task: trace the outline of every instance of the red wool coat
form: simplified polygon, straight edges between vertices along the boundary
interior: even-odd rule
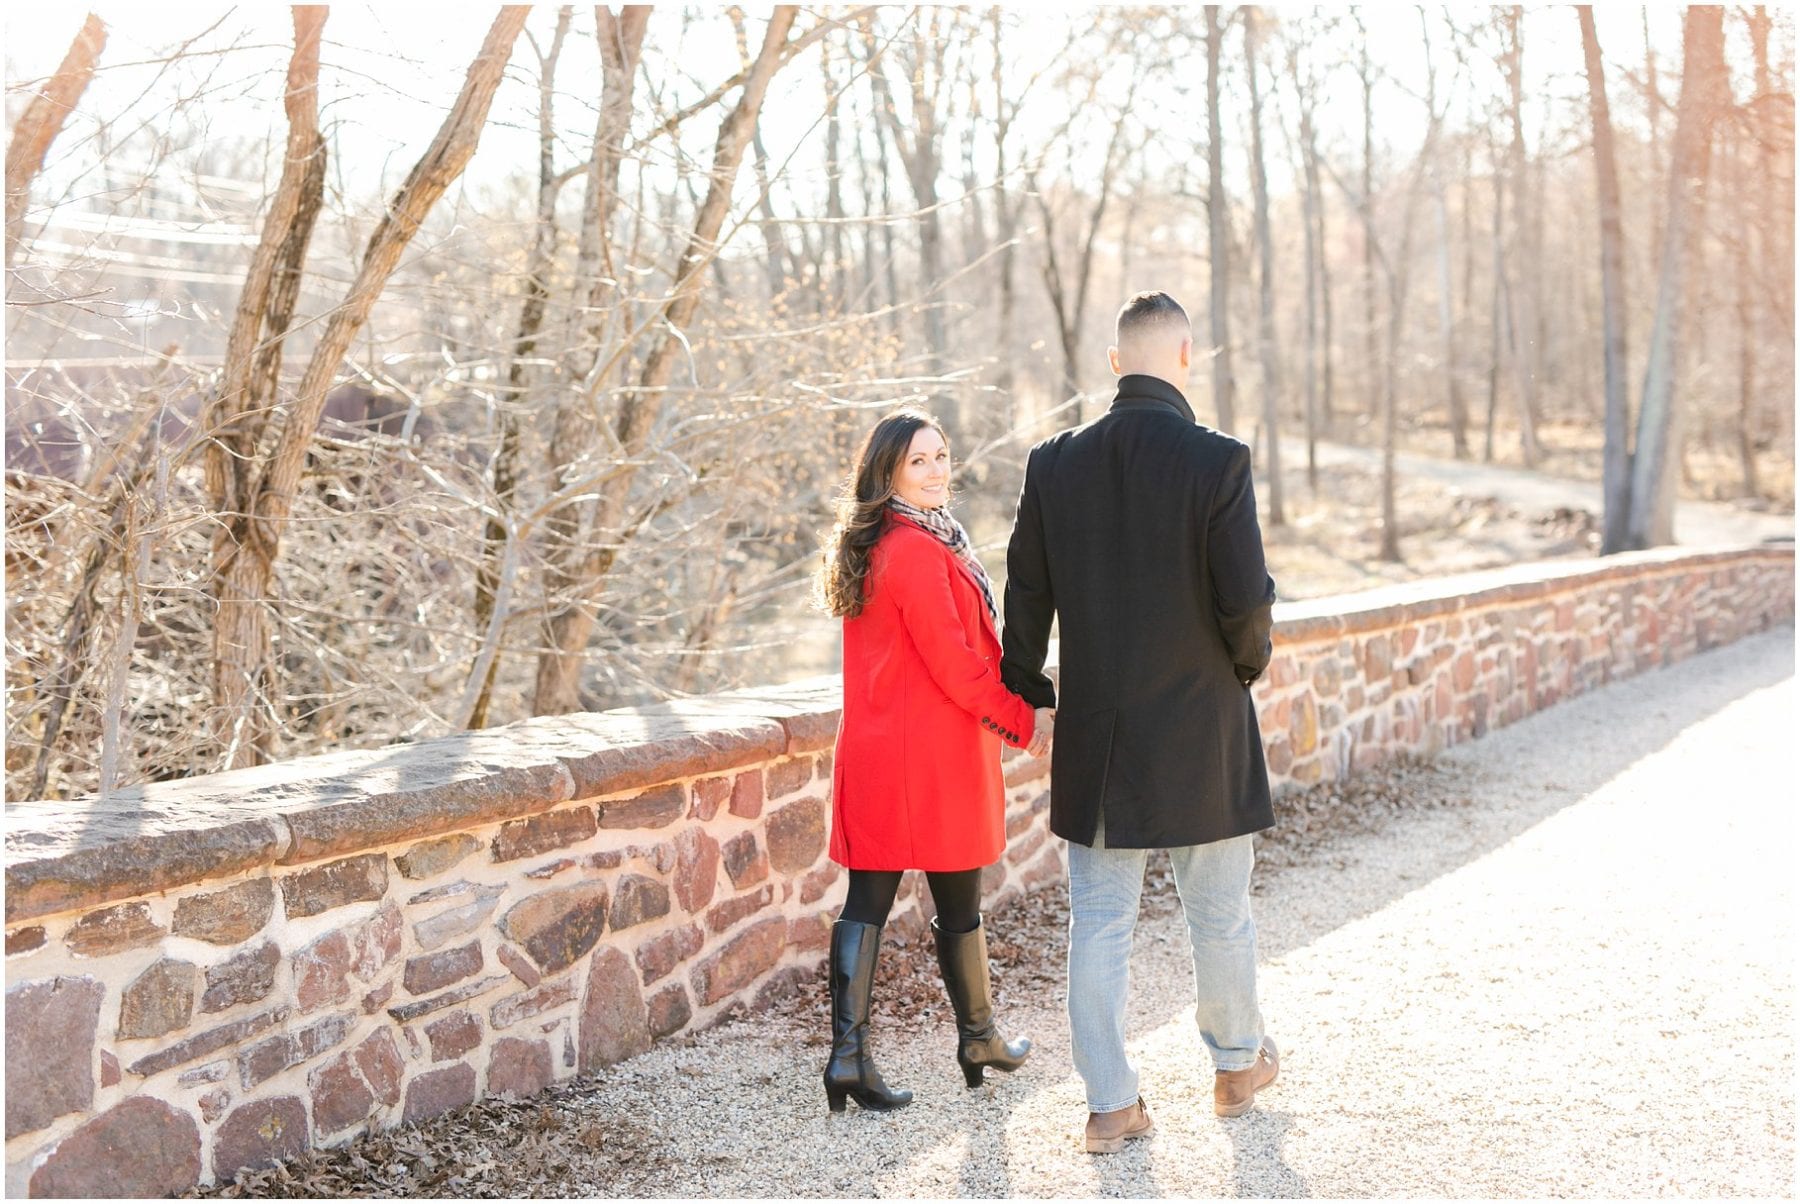
[[[998,673],[1001,647],[975,578],[937,537],[908,520],[892,515],[873,550],[863,613],[843,622],[843,704],[833,763],[831,858],[848,869],[957,871],[994,863],[1004,849],[1004,790],[1000,763],[1001,739],[1021,747],[1030,742],[1035,718],[1032,706],[1003,687]]]

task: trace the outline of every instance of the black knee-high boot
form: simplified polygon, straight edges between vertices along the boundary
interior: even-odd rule
[[[976,928],[966,932],[952,932],[940,928],[936,919],[931,922],[938,959],[957,1023],[959,1037],[957,1058],[970,1088],[981,1086],[986,1066],[1009,1073],[1021,1065],[1032,1047],[1028,1039],[1008,1041],[999,1034],[993,1020],[985,933],[978,916]]]
[[[843,1112],[847,1095],[867,1110],[886,1111],[907,1105],[913,1098],[911,1091],[888,1089],[868,1050],[868,1032],[872,990],[876,972],[881,926],[840,919],[834,923],[830,948],[829,977],[832,1007],[833,1048],[823,1077],[831,1112]]]

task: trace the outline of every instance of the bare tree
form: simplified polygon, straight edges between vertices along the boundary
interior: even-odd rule
[[[32,182],[42,168],[47,153],[90,82],[106,40],[106,28],[97,16],[90,12],[54,75],[32,98],[16,122],[6,155],[6,267],[11,268],[23,230],[23,221]]]
[[[1282,387],[1274,317],[1274,267],[1273,240],[1270,228],[1268,186],[1264,160],[1262,126],[1263,116],[1258,61],[1262,39],[1260,10],[1253,6],[1244,10],[1245,55],[1251,106],[1251,159],[1256,231],[1259,255],[1259,337],[1262,353],[1262,439],[1265,445],[1265,468],[1269,483],[1269,523],[1276,527],[1285,525],[1279,441],[1279,400]]]
[[[653,341],[634,386],[626,391],[606,434],[620,461],[597,474],[599,479],[563,487],[574,494],[593,488],[598,495],[592,529],[609,537],[580,541],[588,550],[576,566],[566,606],[551,620],[551,646],[540,657],[532,705],[534,715],[561,713],[579,709],[579,668],[595,623],[592,604],[617,556],[619,535],[625,530],[634,469],[644,456],[679,355],[686,344],[682,332],[702,299],[698,278],[720,250],[719,236],[728,210],[736,176],[771,79],[786,58],[787,35],[798,13],[795,6],[776,6],[766,27],[762,47],[746,78],[740,98],[721,125],[714,148],[709,186],[673,275],[668,298],[655,315],[660,334]]]
[[[1529,270],[1528,243],[1533,220],[1528,202],[1530,195],[1523,127],[1523,58],[1522,9],[1514,4],[1503,10],[1508,43],[1503,62],[1510,98],[1508,111],[1511,127],[1506,173],[1512,204],[1511,262],[1526,265],[1517,278],[1510,272],[1502,277],[1501,285],[1507,304],[1507,323],[1511,332],[1513,368],[1520,409],[1520,445],[1525,467],[1535,467],[1540,455],[1536,433],[1540,361],[1533,285],[1521,278]]]
[[[1210,297],[1209,324],[1212,345],[1208,352],[1212,367],[1213,400],[1220,430],[1235,431],[1235,381],[1232,370],[1229,322],[1230,297],[1229,214],[1224,182],[1223,145],[1220,111],[1220,75],[1224,22],[1219,5],[1206,5],[1208,144],[1209,185],[1208,194]]]
[[[1717,6],[1689,6],[1684,22],[1682,83],[1669,174],[1664,242],[1657,291],[1656,314],[1647,355],[1632,469],[1631,513],[1626,544],[1636,549],[1674,542],[1673,520],[1679,447],[1676,377],[1679,370],[1687,270],[1696,236],[1704,220],[1713,123],[1721,109],[1727,76],[1723,56],[1723,10]]]
[[[225,527],[215,544],[211,589],[215,603],[215,737],[228,751],[227,760],[232,766],[260,763],[272,749],[274,727],[269,705],[269,599],[284,523],[292,507],[307,451],[343,357],[421,222],[473,155],[508,56],[529,11],[529,5],[501,8],[442,127],[376,227],[343,303],[331,313],[281,425],[266,448],[241,465],[251,486],[239,494],[247,503],[241,511],[224,511]]]
[[[1599,208],[1605,410],[1602,497],[1603,512],[1602,555],[1624,549],[1631,491],[1631,458],[1629,449],[1628,358],[1625,306],[1624,238],[1621,197],[1603,63],[1591,6],[1577,6],[1585,57]]]

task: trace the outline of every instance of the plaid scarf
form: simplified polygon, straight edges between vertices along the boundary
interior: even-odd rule
[[[996,625],[1000,622],[990,579],[978,558],[974,554],[971,541],[965,529],[949,512],[947,506],[929,510],[917,508],[896,495],[888,501],[890,509],[916,523],[937,537],[959,560],[971,575],[981,592],[987,608]]]

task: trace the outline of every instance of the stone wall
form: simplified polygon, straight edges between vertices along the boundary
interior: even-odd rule
[[[656,707],[545,719],[408,746],[331,755],[134,789],[108,799],[7,807],[7,1187],[10,1195],[163,1195],[378,1127],[426,1118],[489,1094],[528,1095],[563,1077],[600,1071],[664,1038],[798,989],[823,993],[820,965],[844,883],[825,855],[836,684],[828,678]],[[1276,782],[1338,777],[1400,750],[1430,752],[1578,692],[1793,617],[1792,548],[1659,552],[1560,566],[1531,566],[1277,608],[1277,658],[1257,693]],[[985,878],[989,907],[1061,876],[1061,847],[1046,833],[1048,763],[1008,750],[1008,855]],[[917,933],[929,898],[910,874],[893,925]]]

